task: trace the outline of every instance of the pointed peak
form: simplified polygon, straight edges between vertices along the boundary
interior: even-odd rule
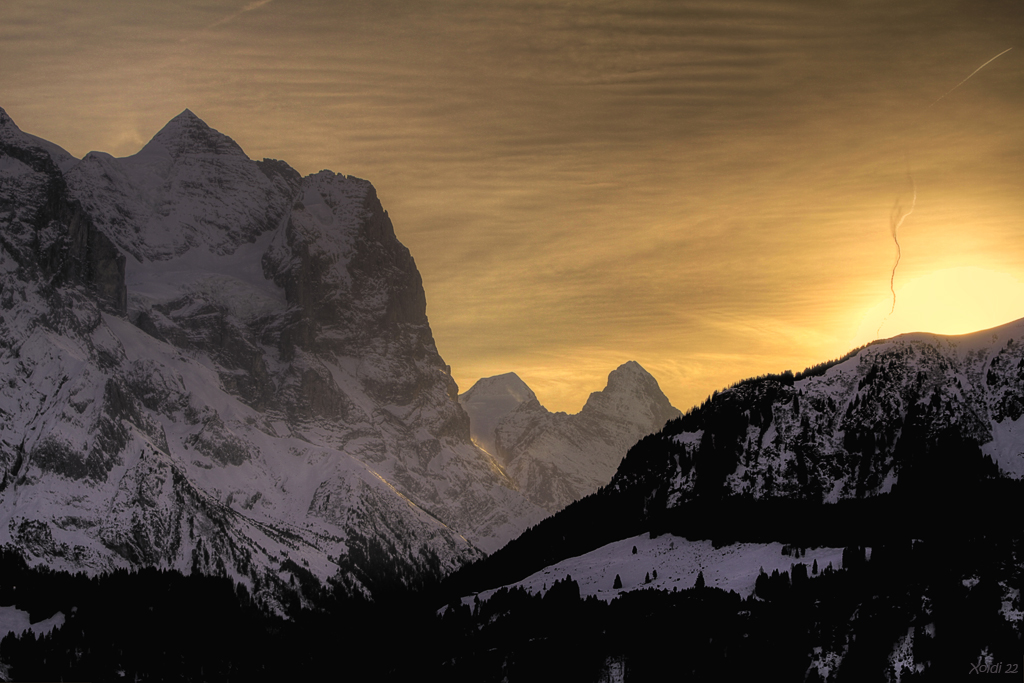
[[[525,384],[521,378],[514,372],[508,372],[485,379],[495,382]]]
[[[179,114],[170,120],[147,144],[140,153],[146,152],[151,153],[159,149],[165,150],[174,160],[183,155],[201,154],[238,155],[248,158],[240,147],[229,137],[210,127],[190,110],[186,108]]]
[[[23,144],[26,136],[7,113],[0,107],[0,140],[4,140],[8,143],[12,143],[16,140]]]
[[[629,373],[645,375],[650,375],[637,361],[629,360],[621,365],[612,372],[615,373]]]
[[[625,383],[635,383],[639,381],[645,382],[654,380],[653,376],[642,367],[638,362],[630,360],[624,363],[610,373],[608,379],[608,385],[605,391],[612,390]]]
[[[602,390],[591,395],[591,399],[599,395],[607,396],[614,395],[630,395],[637,394],[657,396],[663,395],[656,379],[639,364],[635,361],[627,361],[611,372],[608,376],[607,386]]]
[[[182,112],[170,119],[161,132],[169,128],[174,129],[181,128],[207,130],[212,130],[207,124],[189,109],[185,108]]]
[[[208,130],[212,130],[204,121],[188,108],[186,108],[168,122],[168,125],[176,123],[176,124],[184,126],[200,128]]]
[[[17,126],[3,108],[0,108],[0,127],[5,127],[12,126],[16,129],[18,128]]]
[[[646,420],[658,428],[667,420],[679,416],[679,411],[673,407],[662,391],[656,378],[635,361],[628,361],[611,372],[608,377],[608,384],[602,391],[592,393],[582,411],[590,415],[618,416],[631,415],[638,424]]]
[[[23,140],[24,135],[13,121],[1,107],[0,109],[0,141],[10,144],[13,142]]]

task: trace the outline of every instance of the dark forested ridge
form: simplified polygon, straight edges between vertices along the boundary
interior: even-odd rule
[[[694,491],[669,507],[667,489],[674,473],[696,467],[702,476],[722,482],[722,461],[734,456],[735,435],[747,428],[739,410],[720,400],[724,407],[710,403],[666,425],[663,431],[640,440],[625,456],[613,483],[536,525],[495,553],[455,572],[444,583],[451,593],[466,594],[509,583],[557,562],[646,531],[674,533],[692,539],[710,539],[722,544],[741,541],[790,543],[807,547],[878,543],[899,538],[940,538],[951,533],[968,535],[973,529],[1017,524],[1024,488],[1020,481],[1003,478],[977,443],[950,429],[935,436],[915,432],[915,420],[904,424],[904,437],[893,441],[901,478],[889,493],[823,503],[818,496],[754,498],[748,495],[729,495],[718,485],[695,486]],[[696,413],[706,429],[719,435],[690,463],[675,437],[690,427]]]
[[[794,547],[845,546],[843,568],[805,566],[795,551],[790,571],[759,577],[754,597],[701,587],[671,593],[649,590],[622,593],[610,603],[583,597],[571,576],[556,582],[543,597],[507,588],[469,608],[459,597],[522,578],[532,568],[615,535],[634,535],[641,521],[626,508],[602,508],[593,496],[572,508],[566,528],[549,519],[498,554],[451,577],[443,586],[423,585],[419,591],[393,592],[373,603],[321,594],[315,609],[304,609],[295,600],[286,616],[275,616],[251,598],[248,589],[225,578],[155,570],[123,571],[91,578],[26,566],[16,552],[0,552],[0,603],[28,611],[34,623],[62,611],[66,623],[46,636],[9,634],[0,643],[0,659],[10,680],[273,680],[328,677],[344,680],[407,680],[411,676],[460,681],[596,681],[613,669],[632,681],[660,681],[668,672],[684,680],[744,680],[769,672],[785,680],[819,680],[819,667],[829,680],[883,680],[895,643],[908,647],[906,680],[944,680],[968,673],[981,651],[997,662],[1017,662],[1021,651],[1020,621],[1007,616],[1022,609],[1024,530],[1018,511],[1024,483],[982,476],[952,489],[906,487],[891,495],[829,504],[797,500],[699,499],[643,519],[651,533],[713,539],[716,543],[782,541]],[[569,529],[585,518],[589,532],[572,536]]]
[[[398,647],[390,634],[397,625],[421,622],[426,629],[434,611],[416,594],[387,593],[376,604],[323,592],[315,609],[302,608],[295,599],[286,615],[273,614],[268,606],[253,601],[247,588],[227,578],[149,569],[88,577],[26,566],[18,554],[0,550],[0,605],[11,605],[28,612],[33,623],[62,611],[65,624],[38,638],[30,631],[7,634],[0,642],[0,674],[13,681],[81,680],[86,681],[228,681],[333,680],[387,680],[394,663],[388,650]]]
[[[9,635],[0,643],[0,656],[11,680],[163,680],[220,681],[300,680],[599,681],[611,670],[622,673],[627,681],[776,679],[857,681],[888,680],[894,644],[904,644],[908,656],[901,681],[958,679],[979,664],[979,652],[1004,665],[1020,661],[1021,627],[1006,618],[1005,610],[1021,610],[1023,536],[1018,524],[927,540],[893,539],[880,545],[847,547],[843,569],[806,567],[795,552],[791,571],[760,576],[753,597],[702,587],[670,592],[645,590],[622,593],[610,603],[583,597],[571,575],[559,580],[542,596],[502,588],[490,599],[467,606],[456,600],[438,614],[435,592],[407,595],[377,604],[326,599],[318,610],[296,610],[288,619],[271,616],[248,600],[247,592],[226,579],[156,571],[120,572],[94,579],[26,568],[13,554],[1,557],[5,587],[0,602],[26,608],[35,620],[63,610],[67,622],[49,636]],[[1016,591],[1016,598],[1005,604],[1006,591]]]

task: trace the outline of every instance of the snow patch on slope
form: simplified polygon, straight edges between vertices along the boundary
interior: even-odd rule
[[[647,589],[668,590],[693,588],[699,573],[703,572],[706,586],[736,592],[743,597],[751,596],[760,570],[770,574],[775,570],[789,572],[794,564],[802,563],[810,567],[816,560],[820,572],[831,564],[834,569],[841,569],[843,548],[825,548],[807,549],[806,554],[798,559],[782,553],[783,545],[779,543],[739,543],[716,548],[710,540],[691,541],[668,533],[652,539],[648,533],[612,543],[580,556],[567,559],[545,568],[507,587],[521,587],[531,594],[543,594],[556,581],[569,576],[579,584],[581,599],[592,595],[609,602],[622,592]],[[463,603],[471,604],[475,597],[485,601],[496,592],[498,588],[463,598]],[[622,581],[622,589],[612,588],[617,574]],[[649,574],[652,578],[648,584],[645,579]]]
[[[31,624],[29,612],[18,609],[12,605],[10,606],[0,606],[0,639],[10,633],[20,634],[27,630],[31,630],[36,637],[50,633],[53,629],[63,626],[66,617],[62,612],[58,612],[52,616]]]

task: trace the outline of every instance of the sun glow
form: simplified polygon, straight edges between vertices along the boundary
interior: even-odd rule
[[[879,338],[886,338],[909,332],[927,332],[951,335],[963,334],[993,327],[1024,317],[1024,283],[1011,275],[978,267],[956,267],[937,271],[915,279],[896,289],[896,307],[890,316],[891,299],[882,300],[866,314],[852,345],[858,346]]]

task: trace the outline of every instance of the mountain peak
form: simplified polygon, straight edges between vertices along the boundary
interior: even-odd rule
[[[631,419],[639,423],[649,421],[653,424],[663,424],[667,420],[679,415],[679,411],[672,407],[668,399],[661,390],[657,380],[636,361],[628,361],[611,372],[608,377],[608,385],[601,391],[592,393],[580,414],[618,418],[627,414],[633,415]]]
[[[534,393],[525,382],[513,372],[480,379],[466,392],[459,396],[459,402],[470,417],[470,428],[473,441],[480,447],[492,454],[496,454],[496,447],[494,441],[494,432],[499,422],[507,415],[524,403],[537,400]]]
[[[509,396],[518,403],[537,398],[526,383],[513,372],[499,375],[483,378],[477,381],[461,398],[467,400],[471,400],[485,396]]]
[[[614,376],[619,377],[652,377],[637,361],[629,360],[622,364],[610,373],[609,378]]]
[[[5,128],[11,126],[17,129],[17,126],[3,108],[0,108],[0,127]]]
[[[22,131],[4,109],[0,108],[0,141],[13,147],[21,149],[20,160],[28,164],[38,171],[48,166],[47,157],[62,170],[66,170],[75,164],[77,160],[57,145]],[[35,161],[28,161],[31,157]],[[8,149],[8,155],[12,150]]]
[[[609,373],[607,386],[601,391],[592,393],[581,411],[572,415],[563,412],[551,413],[536,401],[524,402],[497,421],[493,434],[494,454],[505,466],[508,474],[531,502],[553,513],[570,503],[592,493],[610,481],[623,456],[638,439],[661,429],[668,420],[680,415],[661,391],[656,380],[638,363],[630,360]],[[471,417],[471,432],[482,428],[474,426],[474,410],[479,414],[482,410],[462,400]],[[474,439],[479,443],[484,441],[474,433]]]
[[[610,373],[608,377],[608,384],[602,393],[610,393],[633,392],[638,386],[646,388],[648,392],[660,394],[660,389],[655,378],[642,367],[638,362],[630,360],[624,363]]]
[[[25,146],[28,137],[16,124],[6,111],[0,108],[0,141],[20,147]]]
[[[150,154],[158,150],[165,150],[174,160],[183,155],[204,154],[227,155],[247,157],[242,149],[229,137],[212,128],[187,108],[173,118],[157,133],[139,154]]]
[[[0,107],[0,141],[9,144],[13,143],[17,146],[21,146],[18,142],[24,142],[24,135],[7,113]]]

